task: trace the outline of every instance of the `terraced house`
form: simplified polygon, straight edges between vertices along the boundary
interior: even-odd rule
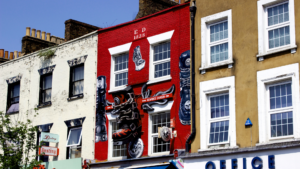
[[[195,90],[195,104],[191,106],[195,112],[192,117],[192,134],[191,153],[181,156],[184,162],[184,167],[191,168],[212,168],[216,169],[229,168],[298,168],[298,161],[300,154],[299,140],[300,136],[299,83],[299,69],[300,55],[297,47],[300,41],[300,12],[299,8],[300,2],[295,0],[277,0],[237,1],[233,0],[221,1],[197,0],[191,2],[191,56],[194,65],[195,78],[194,84]]]

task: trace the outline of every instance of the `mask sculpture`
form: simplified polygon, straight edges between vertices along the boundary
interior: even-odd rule
[[[158,104],[162,105],[167,103],[168,101],[168,99],[161,99],[163,100],[152,101],[154,102],[143,103],[142,105],[142,109],[146,111],[151,111],[155,110],[151,107],[153,104]],[[175,87],[174,83],[168,90],[164,91],[160,91],[153,95],[152,97],[158,96],[166,94],[170,94],[174,92],[175,88]],[[151,96],[151,91],[150,89],[146,90],[147,86],[147,84],[144,84],[142,88],[142,97],[143,99],[151,97],[150,94]]]
[[[106,125],[105,106],[107,105],[106,96],[106,77],[104,76],[99,76],[97,79],[97,88],[96,107],[96,132],[95,137],[96,142],[102,141],[107,141],[107,129],[105,123]]]
[[[145,64],[145,60],[141,58],[143,57],[142,56],[140,50],[140,46],[136,46],[138,47],[135,47],[133,55],[133,60],[135,64],[135,70],[138,71],[142,70],[144,68]]]
[[[189,50],[184,52],[180,55],[179,61],[180,75],[180,95],[181,99],[179,112],[179,116],[180,122],[184,125],[190,125],[190,82],[190,52]]]

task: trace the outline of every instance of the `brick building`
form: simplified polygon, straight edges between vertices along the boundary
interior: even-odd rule
[[[184,3],[136,20],[104,29],[98,31],[97,97],[96,116],[95,160],[90,165],[91,168],[121,167],[158,166],[165,168],[169,165],[169,160],[173,158],[173,151],[179,149],[184,149],[186,140],[190,133],[190,123],[189,74],[190,70],[189,65],[190,33],[189,28],[189,3]],[[159,136],[159,131],[167,133]]]

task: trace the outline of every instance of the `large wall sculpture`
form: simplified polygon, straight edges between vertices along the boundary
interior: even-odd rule
[[[137,104],[135,100],[135,95],[130,85],[123,90],[113,93],[112,94],[114,98],[113,110],[111,112],[112,115],[117,115],[117,116],[116,120],[119,126],[119,130],[112,134],[112,138],[114,143],[114,145],[121,145],[129,143],[128,152],[129,155],[133,158],[137,158],[141,156],[142,155],[144,146],[143,147],[143,142],[140,138],[141,132],[141,122],[140,113],[138,109]]]
[[[107,141],[107,134],[106,121],[106,117],[105,112],[106,114],[105,108],[107,104],[106,97],[106,77],[104,76],[99,76],[97,79],[97,87],[96,106],[96,128],[95,133],[96,131],[95,138],[96,142],[103,141]]]
[[[180,55],[179,61],[180,75],[180,97],[181,97],[179,113],[180,122],[184,125],[190,125],[190,104],[191,106],[190,99],[190,52],[189,50],[184,52]]]
[[[142,109],[146,111],[153,111],[152,105],[157,104],[158,104],[162,105],[167,103],[168,101],[167,97],[166,99],[163,99],[150,102],[144,103],[142,105]],[[153,95],[152,97],[161,96],[162,95],[169,94],[173,94],[175,90],[175,85],[173,84],[168,90],[164,91],[160,91]],[[151,97],[151,91],[149,88],[147,91],[147,84],[144,84],[141,91],[142,95],[143,100],[144,99],[149,98]]]

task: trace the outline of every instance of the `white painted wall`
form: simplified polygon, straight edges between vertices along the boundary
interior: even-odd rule
[[[205,167],[206,163],[210,161],[214,162],[216,169],[220,169],[220,160],[226,160],[226,167],[227,169],[231,169],[231,159],[232,159],[236,158],[238,162],[238,169],[242,169],[243,167],[243,158],[246,158],[247,169],[252,169],[251,162],[254,157],[259,157],[262,159],[263,163],[263,169],[267,169],[269,168],[268,155],[274,155],[275,157],[275,168],[278,169],[299,169],[299,166],[298,161],[300,157],[300,149],[298,146],[297,148],[283,149],[265,151],[257,152],[245,153],[229,155],[221,155],[219,156],[215,155],[211,157],[194,158],[184,159],[184,168],[191,169],[205,169]]]
[[[6,79],[22,74],[20,93],[20,113],[10,116],[14,119],[26,120],[27,118],[33,120],[33,126],[53,123],[50,133],[60,134],[60,141],[58,145],[61,154],[58,156],[58,160],[62,160],[66,159],[66,143],[68,128],[64,122],[64,121],[83,117],[86,117],[82,127],[82,159],[94,159],[94,138],[95,116],[95,106],[97,59],[97,44],[98,36],[96,31],[84,36],[59,45],[54,57],[49,60],[45,60],[37,56],[38,52],[35,52],[14,60],[0,64],[0,111],[6,112],[7,94],[8,85]],[[70,68],[67,61],[84,55],[88,55],[84,65],[84,98],[72,101],[67,101],[69,94],[69,84]],[[53,72],[51,107],[40,108],[38,111],[39,115],[34,118],[34,108],[37,107],[39,99],[39,92],[40,76],[38,70],[55,64],[56,66]],[[56,143],[50,143],[50,146],[56,146]],[[52,161],[54,157],[50,157],[49,160]],[[28,117],[26,114],[28,111]]]

